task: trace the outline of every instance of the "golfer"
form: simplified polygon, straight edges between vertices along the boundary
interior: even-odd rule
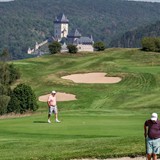
[[[48,105],[49,109],[48,118],[48,123],[52,123],[51,122],[50,118],[52,114],[53,112],[55,116],[55,122],[60,122],[58,119],[58,111],[56,101],[56,91],[52,91],[48,99]]]
[[[146,143],[147,157],[148,160],[151,160],[152,155],[153,156],[153,160],[157,160],[157,154],[159,154],[160,152],[160,120],[159,122],[157,113],[152,113],[152,114],[150,119],[145,121],[144,128],[144,135],[146,139]]]

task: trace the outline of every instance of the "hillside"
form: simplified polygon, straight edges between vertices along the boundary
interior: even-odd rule
[[[0,14],[4,16],[0,16],[0,52],[4,48],[8,48],[14,59],[20,58],[24,58],[28,47],[33,47],[36,41],[39,42],[53,35],[53,21],[56,15],[62,12],[67,16],[70,21],[70,28],[78,28],[83,35],[87,35],[92,34],[95,41],[104,41],[107,45],[113,39],[123,34],[127,31],[147,24],[154,23],[160,19],[160,4],[158,3],[133,2],[129,1],[117,0],[87,0],[83,1],[79,0],[41,0],[14,0],[16,1],[5,3],[0,3]]]
[[[160,21],[157,22],[157,23],[149,25],[142,27],[140,27],[134,30],[126,32],[126,33],[119,38],[115,39],[116,40],[111,41],[110,46],[119,47],[125,47],[130,48],[141,47],[141,41],[143,37],[160,37]]]
[[[53,90],[63,93],[70,93],[76,95],[77,100],[65,102],[58,102],[60,124],[54,123],[54,115],[51,119],[53,123],[47,124],[47,112],[48,108],[46,102],[38,102],[40,107],[37,112],[27,117],[9,117],[0,120],[0,139],[1,143],[0,150],[0,160],[65,160],[88,158],[93,158],[103,159],[111,157],[124,157],[128,156],[132,157],[141,156],[145,156],[144,133],[143,129],[144,121],[150,118],[152,112],[157,112],[160,116],[160,54],[150,52],[146,52],[136,49],[114,49],[108,49],[103,52],[85,53],[79,53],[75,55],[66,54],[46,55],[41,57],[21,60],[12,62],[21,72],[21,78],[16,82],[28,84],[32,87],[35,92],[37,100],[39,96],[48,94]],[[63,76],[79,73],[89,73],[92,72],[106,72],[107,76],[123,77],[121,82],[113,84],[91,84],[75,83],[72,81],[60,78]]]

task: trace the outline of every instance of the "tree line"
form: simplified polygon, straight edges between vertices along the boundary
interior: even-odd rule
[[[56,41],[54,41],[48,45],[49,50],[51,54],[54,54],[62,52],[61,51],[61,43]],[[105,43],[100,41],[99,42],[95,42],[93,46],[96,52],[97,51],[104,51],[106,47]],[[68,44],[67,47],[69,53],[74,54],[78,52],[78,49],[76,45],[72,44]]]
[[[157,21],[156,23],[148,25],[141,26],[133,30],[129,31],[128,31],[122,35],[123,36],[118,37],[110,42],[110,46],[112,47],[115,46],[113,47],[130,48],[138,48],[142,47],[141,42],[141,40],[145,37],[160,37],[160,21]]]
[[[160,52],[160,37],[145,37],[141,39],[141,47],[142,45],[141,49],[145,51]],[[48,45],[49,50],[51,54],[53,54],[60,53],[61,49],[61,44],[59,42],[55,41],[54,41]],[[104,51],[106,47],[104,42],[98,41],[100,42],[95,42],[93,46],[96,52],[97,51]],[[77,46],[72,44],[68,44],[67,47],[69,53],[74,54],[78,52],[78,50]]]
[[[59,7],[70,21],[70,28],[73,29],[78,26],[78,30],[84,35],[93,35],[94,41],[102,41],[110,47],[109,42],[114,39],[123,34],[127,31],[149,24],[154,23],[160,19],[160,9],[159,11],[160,4],[148,3],[133,2],[129,1],[114,0],[88,0],[82,1],[78,0],[72,1],[74,0],[51,0],[17,0],[13,2],[4,3],[0,3],[1,12],[0,21],[0,52],[2,52],[4,48],[7,48],[10,54],[12,59],[19,59],[26,58],[29,56],[26,54],[28,47],[33,48],[36,42],[40,43],[45,40],[54,35],[54,26],[53,22],[55,18],[60,12]]]

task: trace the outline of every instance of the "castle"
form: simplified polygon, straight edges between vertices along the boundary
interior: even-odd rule
[[[37,42],[34,49],[28,49],[28,54],[32,54],[33,53],[40,48],[40,47],[49,42],[56,41],[60,42],[62,46],[61,52],[66,52],[68,51],[67,46],[67,44],[72,44],[77,46],[78,52],[85,51],[93,52],[94,50],[93,46],[94,42],[92,36],[88,37],[83,37],[80,32],[76,29],[69,32],[69,21],[65,15],[63,14],[61,14],[55,18],[54,23],[54,36],[50,38],[39,44]]]

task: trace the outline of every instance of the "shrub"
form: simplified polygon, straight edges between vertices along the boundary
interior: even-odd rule
[[[14,82],[19,78],[20,78],[20,76],[19,71],[15,68],[13,64],[8,64],[4,62],[0,62],[0,74],[1,72],[0,77],[0,113],[1,115],[7,113],[7,112],[11,112],[18,109],[14,107],[20,107],[16,104],[19,104],[19,101],[17,99],[13,98],[11,103],[11,99],[10,96],[12,95],[12,91],[11,90],[10,85]],[[11,104],[13,105],[10,105]]]
[[[0,55],[0,60],[4,62],[5,62],[11,59],[10,55],[8,51],[8,49],[4,49]]]
[[[51,43],[51,45],[50,43],[48,47],[51,54],[55,54],[60,52],[61,50],[61,44],[59,42],[55,41]]]
[[[105,44],[102,42],[95,42],[94,45],[95,50],[100,51],[104,51],[106,47],[105,48]]]
[[[68,50],[69,53],[73,53],[73,54],[77,53],[78,50],[76,46],[71,44],[70,44],[67,46]]]
[[[13,66],[15,65],[11,64],[9,65],[10,79],[9,84],[11,84],[16,81],[16,80],[20,78],[20,73],[18,69]]]
[[[5,95],[0,95],[0,115],[2,115],[6,113],[7,113],[7,107],[10,100],[10,97]]]
[[[23,84],[19,84],[13,91],[12,95],[11,96],[11,100],[8,106],[8,112],[18,112],[23,113],[29,110],[32,111],[34,111],[38,109],[38,106],[36,101],[36,97],[30,86]]]
[[[8,95],[9,96],[11,92],[11,90],[9,86],[2,85],[0,82],[0,95]]]
[[[0,66],[0,74],[1,72],[0,77],[0,83],[4,85],[8,85],[14,82],[16,82],[14,81],[20,77],[20,75],[19,71],[15,68],[13,64],[2,63],[1,61]]]
[[[160,52],[160,38],[156,37],[158,38],[154,37],[144,37],[141,42],[142,46],[142,50],[147,51]]]
[[[156,38],[155,41],[156,52],[160,52],[160,38]]]

